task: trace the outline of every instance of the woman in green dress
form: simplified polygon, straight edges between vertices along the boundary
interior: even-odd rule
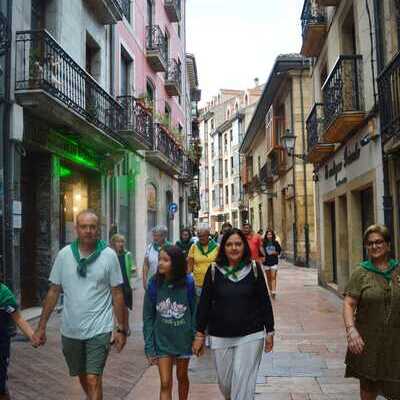
[[[361,400],[375,400],[378,395],[382,395],[387,399],[395,400],[400,399],[400,273],[399,262],[390,258],[390,237],[387,227],[380,225],[371,225],[364,234],[364,241],[368,254],[368,260],[361,262],[358,268],[353,272],[344,294],[343,318],[345,323],[348,343],[348,351],[346,357],[346,377],[358,378],[360,382],[360,388]]]

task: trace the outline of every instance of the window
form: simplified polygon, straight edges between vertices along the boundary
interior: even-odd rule
[[[215,179],[215,168],[216,167],[212,166],[212,183],[214,183]]]
[[[225,172],[225,178],[228,178],[228,160],[224,160]]]
[[[259,229],[263,229],[263,220],[262,209],[262,205],[260,202],[259,207]]]
[[[232,202],[235,201],[235,188],[233,182],[231,185],[231,200]]]
[[[147,232],[150,232],[152,228],[156,226],[157,224],[157,191],[156,187],[152,184],[148,184],[146,188],[147,206]]]
[[[218,179],[221,180],[223,179],[223,162],[220,158],[220,160],[218,160]]]
[[[213,140],[211,143],[211,158],[214,159],[215,155],[214,142]]]
[[[153,24],[153,5],[152,0],[147,0],[147,24],[148,26],[152,26]]]
[[[228,152],[227,151],[228,145],[227,134],[224,134],[224,153]]]
[[[147,101],[149,104],[150,108],[152,108],[154,112],[155,100],[155,90],[153,85],[150,80],[147,80],[146,87],[146,97]]]
[[[181,38],[181,27],[180,20],[177,24],[177,29],[178,37]]]
[[[210,123],[211,127],[211,131],[215,130],[214,129],[214,119],[211,119]]]
[[[230,159],[231,169],[231,175],[235,174],[234,173],[234,159],[232,155]]]
[[[233,131],[231,128],[230,133],[230,141],[232,144],[233,140]]]
[[[93,38],[87,31],[86,34],[86,70],[94,79],[98,81],[101,75],[101,49],[97,42]]]
[[[168,128],[171,128],[171,109],[168,103],[165,103],[165,108],[164,110],[165,114],[165,118],[164,122]]]
[[[215,190],[212,190],[212,206],[213,208],[216,207],[216,194]]]
[[[122,96],[126,96],[134,92],[133,90],[130,90],[129,86],[129,82],[133,82],[134,81],[130,76],[131,71],[133,62],[131,58],[127,52],[122,46],[121,48],[121,52],[120,75],[120,95]]]
[[[218,203],[219,208],[222,208],[223,206],[223,185],[219,185],[219,194],[218,192],[219,196]]]
[[[225,187],[225,204],[228,204],[229,202],[229,189],[227,184]]]
[[[208,131],[208,121],[204,121],[204,141],[207,141]]]

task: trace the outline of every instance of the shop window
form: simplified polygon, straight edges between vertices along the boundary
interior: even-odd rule
[[[146,188],[147,210],[147,229],[149,233],[157,224],[157,191],[156,187],[152,184],[148,184]]]

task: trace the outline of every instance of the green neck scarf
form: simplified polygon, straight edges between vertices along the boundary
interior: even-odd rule
[[[361,266],[365,269],[369,271],[373,272],[384,277],[388,283],[391,281],[393,271],[399,266],[399,262],[397,260],[391,259],[388,263],[389,267],[387,270],[383,271],[379,270],[372,262],[371,260],[366,260],[368,261],[361,262]]]
[[[192,239],[188,239],[190,240],[184,241],[181,240],[177,241],[176,245],[184,251],[188,251],[192,245],[193,243]]]
[[[71,247],[72,251],[74,257],[77,262],[77,271],[80,277],[86,277],[87,273],[87,267],[92,263],[99,257],[101,253],[107,246],[106,242],[102,240],[97,240],[96,243],[94,252],[89,255],[89,256],[85,258],[81,258],[79,250],[79,243],[78,239],[71,243]]]
[[[237,273],[241,271],[246,265],[244,262],[245,261],[240,261],[239,264],[233,267],[225,266],[223,266],[223,270],[225,271],[224,275],[227,279],[228,278],[231,276],[236,280],[238,279]]]
[[[161,245],[157,243],[153,242],[153,247],[155,251],[160,252],[163,247],[167,246],[171,246],[171,243],[170,242],[166,240],[164,243],[164,244]]]
[[[196,244],[197,247],[202,254],[202,255],[207,257],[218,245],[217,244],[214,240],[209,240],[206,251],[204,251],[204,246],[198,241]]]

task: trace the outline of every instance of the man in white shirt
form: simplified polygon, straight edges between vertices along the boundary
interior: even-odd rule
[[[82,387],[87,396],[88,400],[102,400],[102,375],[109,352],[111,334],[113,330],[113,305],[118,324],[118,328],[114,334],[115,343],[118,351],[122,350],[126,342],[126,333],[123,328],[124,324],[124,311],[125,305],[121,286],[123,282],[118,258],[115,252],[102,241],[98,240],[99,218],[92,210],[85,210],[78,214],[76,221],[77,240],[60,250],[56,258],[49,278],[51,285],[47,295],[38,327],[35,333],[35,339],[43,345],[46,341],[46,326],[51,314],[57,303],[61,290],[64,292],[64,302],[61,331],[63,351],[71,376],[78,376]]]

